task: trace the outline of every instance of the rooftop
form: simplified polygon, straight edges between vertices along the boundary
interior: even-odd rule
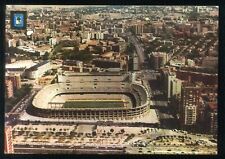
[[[218,102],[209,102],[208,105],[211,110],[216,110],[218,106],[217,103]]]
[[[26,70],[29,71],[33,71],[38,69],[38,67],[39,67],[48,63],[49,63],[48,59],[47,61],[43,61],[33,66]]]
[[[29,68],[37,64],[31,60],[20,60],[13,63],[9,64],[6,64],[6,69],[12,69],[25,68]]]

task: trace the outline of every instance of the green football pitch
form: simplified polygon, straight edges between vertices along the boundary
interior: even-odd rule
[[[76,109],[83,108],[123,108],[124,106],[124,102],[121,100],[79,100],[75,101],[67,101],[65,102],[63,107],[66,108],[72,108]]]

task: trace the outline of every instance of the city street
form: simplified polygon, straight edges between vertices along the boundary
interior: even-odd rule
[[[138,55],[141,68],[141,69],[145,69],[149,67],[148,62],[147,63],[148,59],[146,55],[145,55],[143,46],[142,45],[134,35],[133,35],[129,32],[128,31],[128,36],[130,39],[132,43],[135,47],[137,55]]]
[[[32,102],[33,97],[35,96],[38,91],[37,90],[33,90],[32,92],[31,90],[31,93],[27,95],[18,102],[13,108],[10,112],[5,114],[6,119],[5,123],[8,125],[9,125],[15,122],[16,121],[18,121],[21,116],[21,115],[25,113],[27,108]]]

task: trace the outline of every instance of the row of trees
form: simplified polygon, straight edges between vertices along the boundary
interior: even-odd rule
[[[70,60],[77,60],[81,61],[88,62],[94,58],[92,54],[87,50],[75,51],[77,50],[73,50],[71,51],[64,51],[61,56],[62,59],[65,60],[69,59]]]
[[[16,53],[17,54],[19,55],[17,58],[17,60],[31,60],[29,59],[34,60],[40,59],[44,58],[40,56],[40,52],[36,51],[33,53],[22,50],[15,47],[6,47],[6,52],[10,54],[10,57],[14,57]]]
[[[87,49],[83,50],[79,50],[78,43],[79,42],[73,41],[62,41],[54,47],[54,50],[51,57],[52,59],[57,58],[59,58],[63,60],[68,60],[66,59],[73,60],[77,60],[81,61],[88,62],[93,59],[92,53]],[[73,50],[63,50],[63,47],[73,47]],[[93,53],[99,53],[100,51],[101,50],[97,50]]]
[[[76,41],[72,41],[66,40],[67,41],[62,41],[56,45],[55,44],[53,54],[56,54],[63,51],[62,48],[65,47],[74,47],[75,51],[76,50],[78,49],[78,45],[79,45]]]
[[[129,43],[126,49],[125,53],[129,55],[132,55],[135,49],[135,46],[131,43]]]
[[[45,133],[50,133],[50,132],[56,135],[57,136],[61,134],[67,134],[66,131],[68,131],[68,128],[63,128],[65,129],[59,128],[61,129],[56,130],[56,128],[48,128],[44,129],[47,130],[40,133],[47,134]],[[92,133],[79,133],[75,131],[72,131],[68,134],[72,137],[73,136],[80,136],[78,137],[85,135],[88,137],[93,136],[91,137],[97,136],[97,132],[96,131],[92,131]],[[37,128],[33,128],[29,127],[29,128],[25,126],[26,127],[17,127],[16,131],[20,131],[22,132],[27,131],[31,132],[35,130],[36,132],[37,130]],[[104,129],[104,133],[103,131],[102,136],[109,136],[114,133],[114,129],[111,128],[110,131],[106,132]],[[120,132],[115,134],[117,136],[119,134],[124,134],[125,132],[125,130],[123,129],[121,129]],[[132,137],[134,137],[134,134],[129,135]]]
[[[198,58],[201,57],[199,53],[200,52],[196,50],[198,49],[193,49],[190,53],[186,55],[187,58],[192,59]]]

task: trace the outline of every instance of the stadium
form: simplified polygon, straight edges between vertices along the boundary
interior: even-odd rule
[[[77,75],[73,75],[63,75],[58,77],[58,83],[52,84],[45,87],[37,93],[33,100],[32,105],[29,110],[29,113],[35,116],[49,118],[73,119],[78,120],[128,120],[142,117],[150,110],[149,105],[149,95],[147,89],[141,84],[135,82],[131,82],[129,75],[116,75],[112,76],[100,75],[91,75],[87,74]]]

